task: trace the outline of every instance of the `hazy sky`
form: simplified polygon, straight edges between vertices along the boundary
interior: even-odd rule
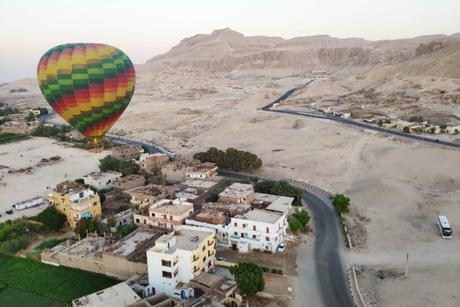
[[[362,37],[373,40],[410,37],[427,34],[451,34],[460,31],[460,0],[317,0],[313,1],[301,0],[186,0],[138,1],[101,0],[0,0],[0,82],[35,76],[36,65],[42,54],[55,45],[70,42],[98,42],[112,44],[127,53],[135,63],[141,63],[157,54],[165,52],[185,37],[200,33],[209,33],[216,29],[229,27],[246,35],[256,35],[279,36],[286,38],[301,36],[324,34],[339,37]]]

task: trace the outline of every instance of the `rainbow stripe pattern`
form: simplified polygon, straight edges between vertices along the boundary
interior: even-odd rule
[[[40,60],[37,69],[37,77],[41,91],[47,101],[58,114],[73,127],[89,138],[90,142],[94,144],[100,143],[104,135],[121,115],[128,105],[134,92],[135,86],[135,72],[133,64],[126,54],[114,47],[105,44],[89,43],[76,43],[56,46],[45,53]]]

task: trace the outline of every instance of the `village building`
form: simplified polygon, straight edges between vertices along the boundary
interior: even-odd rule
[[[154,169],[158,171],[169,162],[169,156],[166,155],[161,153],[154,153],[152,154],[143,154],[140,156],[139,163],[140,168],[146,172],[151,173],[152,173],[152,169]]]
[[[113,184],[113,183],[117,178],[121,178],[122,174],[117,172],[111,171],[107,171],[109,172],[93,172],[87,175],[82,177],[84,181],[85,184],[90,186],[94,188],[99,191],[108,191],[112,190]]]
[[[186,178],[197,179],[208,179],[216,175],[217,173],[218,168],[216,164],[214,163],[207,162],[194,166],[190,166],[185,169],[185,176]]]
[[[149,185],[142,186],[126,191],[126,193],[130,195],[132,204],[139,205],[139,208],[143,208],[158,201],[162,199],[169,198],[173,195],[174,189],[170,186],[165,186],[153,184],[147,184]]]
[[[145,180],[144,176],[140,175],[133,174],[123,177],[117,178],[112,182],[112,186],[114,190],[121,191],[125,191],[140,187],[145,185]]]
[[[147,256],[149,283],[153,288],[153,294],[164,293],[175,298],[185,299],[194,297],[194,289],[187,285],[191,280],[197,277],[200,273],[209,271],[215,266],[215,238],[214,231],[208,229],[188,226],[182,226],[180,230],[164,235],[157,240],[154,246],[147,251]]]
[[[276,195],[261,193],[255,193],[255,198],[251,205],[258,207],[260,205],[267,210],[279,212],[288,214],[291,210],[294,199],[293,197],[280,196]]]
[[[72,301],[72,307],[101,307],[105,306],[116,307],[123,307],[128,306],[140,300],[141,298],[124,282],[122,282],[113,286],[79,298]]]
[[[117,159],[124,160],[138,160],[143,150],[140,146],[132,144],[126,144],[122,145],[113,147],[111,152],[111,156]]]
[[[42,262],[49,264],[60,266],[60,265],[110,276],[122,279],[127,279],[136,274],[143,274],[147,273],[147,265],[146,250],[154,245],[156,240],[162,235],[162,232],[141,228],[134,231],[119,241],[113,241],[108,237],[100,237],[91,233],[85,238],[79,241],[73,243],[67,242],[62,243],[50,249],[45,249],[41,254]]]
[[[231,203],[210,202],[203,204],[203,206],[202,207],[204,211],[217,211],[222,212],[227,216],[232,217],[236,215],[241,215],[249,211],[253,207],[249,204],[239,203]]]
[[[135,224],[142,226],[146,226],[173,230],[178,228],[178,226],[184,224],[185,220],[193,213],[193,203],[187,202],[180,199],[171,200],[169,199],[162,199],[134,213],[134,218]]]
[[[219,195],[219,202],[228,203],[234,203],[238,204],[241,203],[246,204],[250,204],[254,200],[255,194],[254,187],[250,184],[234,183],[228,187],[222,192]]]
[[[228,226],[229,247],[244,253],[252,250],[256,250],[275,253],[280,243],[284,243],[284,238],[286,234],[287,224],[287,218],[286,214],[258,209],[254,209],[242,215],[236,216],[232,218]]]
[[[99,196],[90,189],[84,188],[79,184],[73,181],[66,181],[57,185],[53,192],[48,195],[48,201],[60,212],[66,215],[68,224],[71,228],[75,228],[79,220],[83,218],[99,218],[101,214],[101,204]]]

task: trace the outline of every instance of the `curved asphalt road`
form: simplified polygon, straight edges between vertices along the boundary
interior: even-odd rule
[[[288,98],[298,90],[305,87],[314,81],[310,79],[306,84],[289,90],[274,101],[259,109],[264,111],[296,115],[314,118],[330,120],[344,124],[355,126],[362,128],[380,132],[409,139],[426,142],[437,145],[442,145],[455,148],[460,148],[460,144],[424,136],[422,135],[417,135],[406,133],[402,131],[390,129],[385,128],[365,123],[352,119],[315,112],[287,110],[281,110],[271,109],[274,103],[278,103]]]
[[[314,225],[315,240],[314,244],[315,266],[318,280],[317,280],[324,306],[336,307],[354,307],[355,305],[350,293],[350,287],[341,253],[343,247],[342,236],[336,215],[329,201],[314,193],[305,190],[303,201],[307,204],[309,211],[313,217]]]

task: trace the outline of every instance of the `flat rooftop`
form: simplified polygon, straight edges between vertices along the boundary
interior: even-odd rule
[[[131,194],[145,195],[152,196],[157,196],[162,194],[166,191],[169,191],[170,189],[169,187],[153,184],[149,184],[144,186],[143,186],[132,189],[128,191],[127,192]]]
[[[54,190],[56,192],[62,194],[66,194],[69,192],[73,190],[79,190],[83,188],[84,187],[80,184],[74,181],[67,180],[58,184]]]
[[[234,183],[227,188],[226,187],[224,191],[219,194],[219,196],[231,197],[235,197],[246,196],[254,192],[254,186],[250,184]]]
[[[192,208],[193,210],[193,204],[188,202],[178,201],[177,199],[173,201],[171,200],[162,200],[151,206],[150,205],[149,211],[154,212],[160,212],[177,213],[181,213],[189,210]]]
[[[136,302],[141,299],[125,282],[123,282],[108,288],[82,297],[72,301],[73,306],[96,307],[102,307],[106,306],[117,307],[124,307]]]
[[[111,252],[118,255],[127,256],[134,252],[138,246],[143,244],[144,241],[154,238],[157,234],[153,232],[138,230],[133,235],[129,235],[120,241],[116,246],[118,246]]]
[[[96,180],[108,178],[121,177],[122,175],[123,174],[116,172],[112,171],[109,171],[105,172],[93,172],[85,176],[82,177],[85,178],[90,178],[94,180]]]
[[[143,179],[145,180],[144,176],[140,175],[132,174],[124,177],[117,178],[116,181],[116,182],[121,183],[123,183],[136,180]]]
[[[170,234],[166,234],[160,237],[156,242],[165,244],[169,242],[174,236],[176,240],[176,244],[163,252],[168,253],[173,253],[177,249],[192,251],[196,250],[199,246],[209,235],[213,234],[212,230],[208,231],[193,229],[187,226],[182,226],[182,228],[174,233]],[[152,249],[157,252],[161,252],[161,249],[159,250],[155,248],[155,245]]]
[[[209,189],[216,185],[218,182],[210,180],[191,179],[187,179],[183,184],[184,186],[196,188]]]
[[[292,206],[292,202],[295,201],[293,197],[280,196],[276,195],[261,193],[255,193],[255,200],[257,201],[261,201],[265,203],[271,203],[265,208],[268,210],[276,211],[280,212],[287,213]]]
[[[254,209],[254,210],[249,211],[242,215],[235,216],[234,218],[260,222],[272,224],[276,222],[281,218],[282,218],[283,214],[277,212],[273,212],[265,210],[258,209]]]

